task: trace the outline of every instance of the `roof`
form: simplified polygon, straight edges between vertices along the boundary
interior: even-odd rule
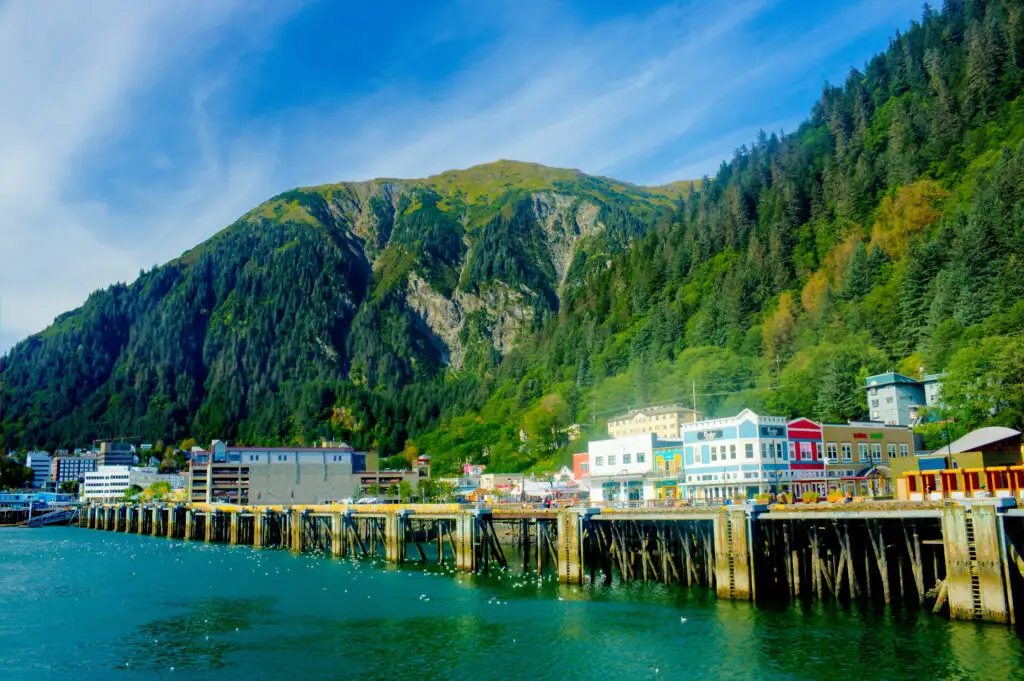
[[[895,384],[920,385],[920,381],[892,371],[881,374],[867,377],[865,380],[866,387],[880,387]]]
[[[995,426],[975,430],[960,438],[946,446],[935,451],[934,454],[954,454],[977,450],[983,447],[1016,437],[1020,436],[1021,432],[1010,428]]]

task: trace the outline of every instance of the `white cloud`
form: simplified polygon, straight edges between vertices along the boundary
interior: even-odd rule
[[[258,120],[224,120],[222,103],[235,95],[234,70],[250,50],[273,49],[268,35],[295,7],[268,1],[261,6],[236,0],[193,3],[93,1],[0,4],[0,150],[0,349],[48,324],[56,314],[79,305],[90,290],[133,277],[139,268],[166,261],[209,236],[266,197],[293,186],[381,176],[415,177],[501,158],[515,158],[610,175],[627,168],[643,168],[627,181],[659,182],[713,172],[719,159],[731,155],[735,133],[717,130],[685,152],[676,147],[706,133],[720,112],[737,107],[758,108],[747,92],[767,93],[788,79],[806,77],[808,65],[874,28],[900,24],[917,11],[918,0],[861,0],[834,12],[832,21],[805,36],[752,31],[753,23],[771,9],[770,0],[738,0],[728,3],[693,2],[585,28],[550,5],[540,10],[518,3],[496,19],[475,15],[468,30],[476,35],[501,28],[476,64],[427,90],[412,84],[386,86],[371,96],[303,109],[300,101]],[[189,124],[174,130],[188,138],[155,142],[145,137],[147,93],[174,89]],[[122,172],[116,196],[89,192],[93,173],[103,174],[101,160],[109,150],[138,142],[148,172],[158,171],[159,182],[144,173]],[[203,63],[203,56],[240,31],[252,34],[218,53],[216,67]],[[440,14],[436,35],[459,25],[448,12]],[[740,125],[741,132],[777,125],[756,118]],[[409,50],[407,59],[422,59],[423,51]]]

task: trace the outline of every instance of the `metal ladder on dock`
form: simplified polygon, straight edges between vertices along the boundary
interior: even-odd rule
[[[968,512],[964,517],[968,554],[971,595],[972,601],[972,611],[974,619],[982,620],[983,614],[981,599],[980,581],[977,557],[977,550],[972,515]]]
[[[735,597],[735,575],[734,560],[733,541],[732,518],[727,516],[726,521],[726,535],[728,551],[727,550],[728,562],[729,584],[729,591],[730,597]]]

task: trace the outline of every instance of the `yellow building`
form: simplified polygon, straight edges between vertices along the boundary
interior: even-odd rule
[[[664,438],[678,438],[680,424],[697,422],[701,417],[701,413],[693,410],[676,405],[669,405],[630,410],[627,414],[608,420],[608,433],[611,438],[648,433],[652,433]]]

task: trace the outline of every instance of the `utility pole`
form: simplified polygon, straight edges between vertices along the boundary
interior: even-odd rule
[[[692,381],[692,399],[693,409],[695,413],[697,409],[695,381]]]

